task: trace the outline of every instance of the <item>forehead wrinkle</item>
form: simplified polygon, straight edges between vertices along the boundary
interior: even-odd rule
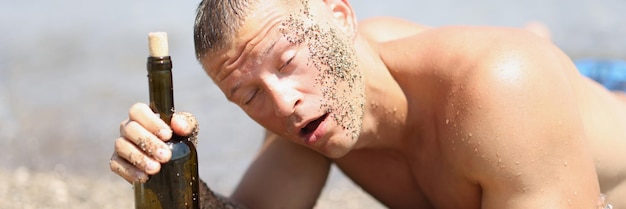
[[[247,36],[253,38],[240,38],[247,41],[243,41],[243,44],[232,44],[236,46],[226,54],[232,54],[225,57],[230,57],[224,63],[223,69],[216,73],[216,80],[221,81],[227,77],[241,65],[245,61],[248,56],[258,54],[253,51],[256,46],[267,37],[268,34],[272,34],[273,29],[281,22],[279,18],[271,18],[272,21],[266,21],[260,26],[261,30],[256,33],[245,34],[242,36],[246,37]],[[277,39],[269,48],[264,50],[261,55],[266,56],[273,48],[280,39]],[[275,14],[274,17],[278,16],[278,14]],[[237,50],[238,47],[241,50]],[[250,53],[244,53],[248,51]],[[231,58],[235,58],[234,60]]]
[[[245,47],[240,47],[245,49],[240,50],[232,50],[226,54],[234,54],[232,55],[226,55],[226,59],[223,64],[224,66],[222,69],[217,72],[215,76],[217,81],[221,82],[225,79],[236,70],[247,55],[243,53],[246,50]],[[234,60],[231,58],[235,58]]]

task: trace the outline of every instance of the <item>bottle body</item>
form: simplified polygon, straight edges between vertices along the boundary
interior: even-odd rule
[[[200,208],[198,195],[199,190],[198,163],[196,148],[189,138],[173,134],[172,139],[165,143],[171,148],[172,156],[170,161],[161,165],[161,169],[157,174],[150,176],[148,180],[144,183],[134,182],[135,202],[135,209],[196,209]],[[148,57],[147,67],[148,71],[150,98],[150,106],[154,112],[159,114],[160,118],[169,125],[174,111],[172,77],[171,70],[172,66],[170,56],[164,57]]]
[[[167,142],[172,150],[172,159],[168,162],[162,165],[160,172],[154,175],[150,176],[149,180],[145,183],[135,183],[134,187],[135,193],[135,209],[190,209],[199,208],[198,195],[198,184],[197,154],[192,142],[185,140],[173,142]]]

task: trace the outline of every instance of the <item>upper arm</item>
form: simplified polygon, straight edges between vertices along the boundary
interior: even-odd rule
[[[308,148],[295,144],[272,133],[268,132],[262,147],[256,158],[248,169],[232,196],[233,199],[251,208],[312,208],[314,205],[325,183],[330,167],[330,162],[327,158]]]
[[[564,66],[560,59],[559,51],[550,47],[533,46],[517,50],[502,50],[488,62],[469,76],[458,91],[458,95],[455,106],[457,112],[448,114],[458,123],[458,128],[454,128],[457,135],[465,139],[456,144],[463,144],[464,157],[471,159],[465,167],[469,177],[482,187],[482,208],[563,208],[570,207],[591,208],[595,206],[599,196],[599,188],[591,154],[587,147],[584,129],[579,114],[575,96],[567,75],[561,70]]]

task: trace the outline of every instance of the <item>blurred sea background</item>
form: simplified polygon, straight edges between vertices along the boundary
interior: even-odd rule
[[[0,0],[0,208],[132,208],[132,186],[109,171],[108,163],[113,149],[113,142],[119,135],[119,124],[127,115],[127,110],[134,102],[148,102],[147,83],[145,64],[147,55],[147,32],[164,31],[169,35],[170,53],[173,58],[176,110],[192,112],[199,120],[201,129],[199,147],[200,175],[216,192],[230,195],[261,143],[262,129],[234,105],[229,103],[203,71],[194,56],[192,32],[197,1],[133,0],[88,1],[76,0],[21,1]],[[590,58],[599,59],[626,59],[626,0],[465,0],[412,1],[406,0],[355,0],[351,2],[359,20],[376,16],[392,16],[405,18],[428,26],[461,25],[483,25],[521,27],[529,21],[541,21],[551,29],[553,41],[574,59]],[[334,168],[316,208],[384,208]]]

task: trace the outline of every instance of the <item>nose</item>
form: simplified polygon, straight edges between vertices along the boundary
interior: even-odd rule
[[[294,113],[296,107],[301,101],[301,94],[294,88],[286,82],[273,82],[273,84],[269,84],[269,91],[271,95],[274,102],[274,106],[275,114],[280,117],[286,117]]]

